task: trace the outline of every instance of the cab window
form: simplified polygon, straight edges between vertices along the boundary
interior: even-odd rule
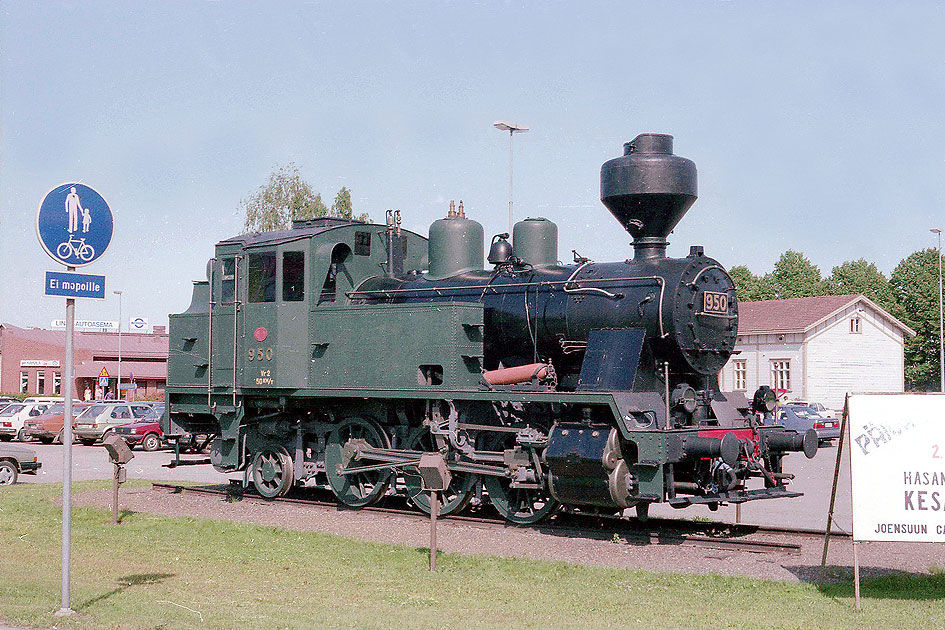
[[[291,302],[304,300],[304,252],[298,251],[283,252],[282,265],[283,265],[282,274],[282,297],[283,301]]]
[[[248,302],[255,303],[274,302],[276,289],[276,255],[272,253],[261,253],[259,254],[249,254],[248,271]]]
[[[233,303],[235,299],[235,258],[229,258],[222,261],[221,303]]]

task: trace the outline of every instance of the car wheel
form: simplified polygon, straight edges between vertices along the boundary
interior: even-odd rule
[[[17,440],[21,442],[32,442],[32,437],[26,434],[25,429],[21,429],[17,435]]]
[[[0,485],[11,485],[17,482],[18,471],[15,465],[8,461],[0,461]]]
[[[0,441],[11,441],[13,437],[14,436],[6,435],[2,435],[4,436],[0,436]]]
[[[142,439],[141,444],[144,451],[149,452],[157,451],[160,447],[160,440],[158,436],[153,433],[149,433]]]
[[[86,439],[82,438],[84,439],[80,439],[80,441],[83,445],[87,446],[91,446],[95,444],[96,440],[94,439]]]

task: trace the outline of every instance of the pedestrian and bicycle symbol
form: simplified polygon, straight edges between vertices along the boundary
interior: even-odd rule
[[[90,187],[80,183],[65,183],[56,187],[45,196],[37,211],[36,226],[40,242],[48,255],[61,264],[74,267],[87,265],[102,256],[111,241],[114,225],[112,212],[102,195]]]

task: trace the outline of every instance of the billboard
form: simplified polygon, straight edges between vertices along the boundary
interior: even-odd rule
[[[945,394],[852,394],[847,397],[853,508],[853,536],[855,541],[945,542]]]

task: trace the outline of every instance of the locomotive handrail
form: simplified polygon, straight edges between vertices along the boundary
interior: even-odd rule
[[[207,404],[211,411],[215,408],[215,403],[212,402],[212,362],[213,348],[212,344],[213,336],[213,311],[216,304],[214,300],[214,285],[213,281],[214,275],[214,267],[218,258],[214,257],[210,259],[208,279],[210,287],[210,294],[208,318],[208,335],[207,380]]]

